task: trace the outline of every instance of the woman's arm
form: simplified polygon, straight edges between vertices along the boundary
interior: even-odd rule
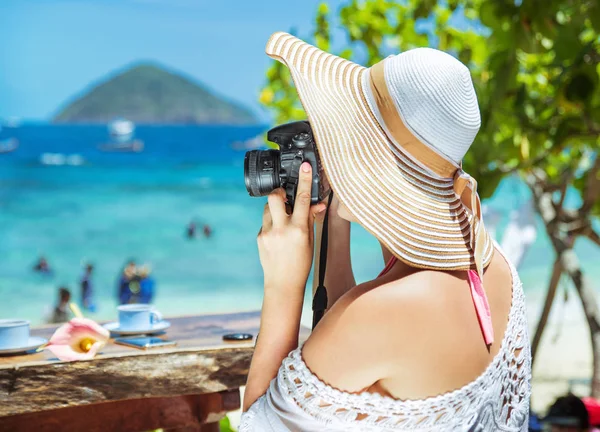
[[[256,344],[249,371],[244,397],[243,410],[247,411],[252,404],[267,391],[270,381],[276,377],[279,368],[284,358],[298,346],[298,338],[301,312],[303,301],[303,294],[286,298],[275,295],[265,296],[262,308],[259,336]],[[277,287],[273,290],[265,286],[265,290],[277,291]],[[295,290],[302,293],[304,287]]]
[[[351,223],[338,215],[339,201],[334,194],[329,210],[328,223],[328,239],[327,262],[324,284],[327,290],[328,300],[328,311],[332,307],[339,298],[349,290],[356,285],[351,263],[350,248],[350,243]],[[317,228],[316,232],[315,251],[313,278],[313,295],[318,285],[320,249],[323,226],[323,218],[321,217],[316,224]]]
[[[264,296],[259,335],[250,367],[244,398],[243,409],[247,410],[255,401],[267,391],[270,381],[276,376],[283,359],[297,347],[301,313],[306,283],[312,263],[314,222],[315,214],[325,209],[325,204],[318,204],[311,207],[312,170],[310,164],[305,162],[301,167],[295,206],[293,214],[287,216],[285,204],[285,193],[279,189],[269,195],[263,218],[263,226],[258,237],[259,256],[264,272]]]

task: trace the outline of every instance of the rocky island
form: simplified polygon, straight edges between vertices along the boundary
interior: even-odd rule
[[[173,124],[254,124],[259,123],[252,112],[238,103],[220,97],[201,84],[176,72],[171,71],[159,65],[146,63],[135,65],[103,81],[82,93],[60,110],[52,121],[56,123],[107,123],[117,117],[124,117],[136,123]]]

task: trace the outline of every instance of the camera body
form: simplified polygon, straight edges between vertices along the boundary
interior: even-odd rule
[[[321,164],[311,128],[308,121],[299,121],[278,126],[268,131],[267,140],[278,145],[280,150],[254,150],[246,153],[244,164],[244,175],[246,188],[251,196],[262,196],[267,195],[277,188],[283,187],[289,204],[293,208],[297,190],[300,168],[303,162],[309,162],[312,167],[311,203],[315,204],[323,200],[329,193],[329,186]]]

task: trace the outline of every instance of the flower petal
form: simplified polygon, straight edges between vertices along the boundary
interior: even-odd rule
[[[49,345],[60,345],[67,344],[72,345],[75,340],[80,340],[86,336],[95,340],[106,341],[110,338],[110,332],[89,318],[72,318],[69,322],[58,328],[49,341]]]
[[[49,340],[48,345],[55,345],[68,344],[70,341],[70,337],[72,329],[72,325],[69,321],[58,328]]]
[[[98,335],[96,339],[104,340],[108,340],[110,337],[110,333],[108,330],[92,320],[87,318],[74,318],[70,320],[79,326],[88,327],[92,331]]]
[[[70,346],[66,345],[50,345],[47,349],[49,350],[61,360],[64,361],[87,360],[87,353],[83,353],[74,351]]]
[[[47,349],[51,351],[59,360],[66,361],[73,361],[90,360],[94,358],[99,351],[105,344],[104,342],[95,342],[87,353],[79,352],[73,350],[70,346],[66,345],[50,345]]]
[[[89,358],[93,358],[100,350],[105,344],[105,342],[101,342],[99,341],[95,343],[94,343],[90,349],[87,354],[92,356]]]

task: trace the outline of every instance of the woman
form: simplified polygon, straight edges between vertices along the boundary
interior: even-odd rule
[[[288,66],[313,129],[321,160],[335,196],[330,209],[327,286],[330,308],[302,347],[297,342],[304,289],[313,258],[313,221],[326,205],[310,206],[311,165],[302,165],[294,214],[287,215],[282,191],[269,195],[258,242],[265,283],[260,332],[250,370],[245,395],[241,431],[527,431],[530,389],[530,357],[523,293],[516,271],[495,247],[484,227],[475,181],[461,170],[461,161],[481,125],[477,101],[468,69],[450,55],[428,48],[412,50],[386,59],[369,69],[321,51],[286,33],[275,33],[267,43],[267,53]],[[386,265],[379,278],[356,286],[352,273],[349,250],[350,221],[358,222],[380,241]]]

